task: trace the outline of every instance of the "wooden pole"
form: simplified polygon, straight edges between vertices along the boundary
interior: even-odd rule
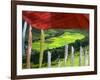
[[[27,56],[26,54],[27,58],[27,62],[26,60],[27,64],[27,68],[28,68],[32,67],[30,66],[31,64],[30,59],[31,61],[31,55],[32,43],[32,28],[33,27],[29,26],[29,30],[28,41],[28,45]]]
[[[67,62],[68,54],[68,45],[65,45],[65,53],[64,57],[65,67],[67,63],[65,62]]]
[[[51,66],[51,54],[49,50],[48,52],[48,68],[52,67]]]
[[[44,30],[42,28],[41,30],[41,34],[40,47],[40,55],[39,64],[39,68],[43,67],[42,66],[43,59],[44,47],[45,38],[44,34]]]
[[[88,53],[86,49],[85,48],[84,59],[84,65],[87,66],[88,66],[89,62],[88,61]]]
[[[25,42],[25,38],[27,26],[27,22],[25,20],[22,33],[22,54],[25,55],[25,49],[24,51]]]
[[[74,66],[74,47],[72,45],[71,50],[71,66]]]
[[[80,46],[80,50],[79,61],[79,66],[82,66],[82,58],[83,50],[82,46]]]

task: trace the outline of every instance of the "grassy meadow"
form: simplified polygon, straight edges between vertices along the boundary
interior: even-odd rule
[[[75,55],[74,60],[74,66],[79,66],[79,49],[81,45],[82,47],[87,49],[89,53],[89,40],[88,31],[84,30],[67,29],[51,29],[49,30],[45,30],[44,32],[45,36],[44,34],[45,38],[44,49],[43,62],[42,66],[43,68],[47,67],[47,51],[50,51],[52,55],[51,62],[52,67],[58,67],[58,56],[60,56],[59,60],[60,62],[60,67],[69,67],[71,66],[71,62],[70,58],[71,54],[71,46],[74,46],[75,50],[74,57]],[[40,31],[35,29],[33,29],[32,32],[33,36],[31,37],[33,37],[32,44],[32,48],[31,63],[31,68],[38,68],[39,66],[39,61],[40,45]],[[69,45],[68,52],[68,57],[66,65],[64,63],[64,59],[65,45]],[[23,58],[23,68],[26,68],[26,55],[24,55]],[[28,30],[27,32],[25,44],[27,47],[28,39]],[[83,59],[82,66],[84,66],[84,56],[83,54],[82,59]],[[88,55],[89,57],[89,54]]]

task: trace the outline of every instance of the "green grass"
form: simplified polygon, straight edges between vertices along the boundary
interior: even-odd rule
[[[60,67],[71,67],[71,56],[69,54],[67,61],[65,62],[67,62],[65,66],[64,59],[65,58],[61,59],[60,60]],[[76,54],[74,58],[74,65],[72,66],[79,66],[79,52],[74,53]],[[57,67],[58,65],[59,64],[55,61],[53,62],[52,63],[52,67]],[[82,65],[80,66],[85,66],[84,59],[84,54],[82,57]]]
[[[67,61],[66,66],[64,63],[64,59],[60,59],[60,67],[71,67],[71,63],[70,56]],[[75,56],[74,61],[74,67],[77,66],[79,66],[79,57],[77,56]],[[52,61],[51,66],[53,68],[59,67],[58,66],[58,62],[56,61]],[[37,64],[31,63],[31,68],[38,68],[39,66],[39,64]],[[42,68],[47,68],[47,63],[43,63],[42,66]],[[82,65],[80,66],[85,66],[84,63],[84,57],[83,55]],[[26,65],[26,64],[24,62],[23,67],[24,69]]]
[[[76,40],[80,40],[86,38],[84,37],[88,36],[88,32],[87,32],[83,30],[47,30],[49,31],[45,31],[45,39],[46,37],[44,47],[45,50],[49,49],[53,49],[61,47],[67,44],[74,43],[75,43]],[[38,32],[34,32],[33,36],[34,40],[32,44],[32,49],[34,50],[38,50],[36,51],[40,52],[40,33]],[[65,67],[71,67],[71,57],[72,56],[68,55],[68,59],[66,65],[67,66],[65,66],[64,62],[64,58],[60,58],[60,65],[61,63],[60,67]],[[74,62],[74,66],[79,66],[79,51],[75,52]],[[58,67],[58,61],[56,60],[52,60],[51,65],[53,67]],[[38,62],[34,64],[34,62],[31,62],[31,68],[39,68],[39,63]],[[42,64],[42,67],[45,68],[46,67],[47,69],[47,63],[46,62]],[[83,63],[82,61],[82,66],[84,66],[84,54],[83,56],[83,61],[82,59]],[[23,68],[26,68],[26,63],[23,63]],[[56,36],[54,35],[59,34]],[[38,33],[38,35],[34,35],[37,34]],[[50,38],[47,38],[48,37]]]
[[[51,49],[63,46],[67,44],[73,43],[77,40],[81,40],[81,39],[85,38],[85,35],[82,34],[78,32],[65,32],[65,33],[59,36],[50,38],[45,40],[44,49],[46,50],[47,49]],[[36,41],[32,43],[32,49],[34,49],[38,51],[40,51],[40,41]]]
[[[61,58],[60,61],[60,67],[71,67],[71,55],[68,55],[68,58],[66,62],[66,64],[65,66],[64,59],[65,58]],[[74,63],[73,67],[78,66],[79,66],[79,54],[78,50],[75,54],[74,59]],[[58,67],[58,61],[56,60],[51,62],[51,67],[54,68]],[[39,64],[37,64],[39,63],[35,64],[31,62],[31,68],[38,68],[39,66]],[[82,60],[82,65],[80,66],[85,66],[84,63],[84,55],[83,53]],[[42,68],[47,68],[47,63],[43,63],[42,66]],[[23,68],[27,67],[26,66],[25,62],[24,64],[23,62]],[[88,59],[89,61],[89,58]],[[88,65],[89,65],[89,64],[88,63]]]

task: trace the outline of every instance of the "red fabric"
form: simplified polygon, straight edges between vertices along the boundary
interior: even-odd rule
[[[62,13],[48,12],[33,12],[29,11],[31,12],[23,11],[22,14],[23,19],[29,23],[33,27],[37,29],[59,29],[57,28],[66,29],[74,29],[72,28],[76,29],[74,28],[81,29],[88,29],[89,27],[89,14],[82,14],[68,13]]]

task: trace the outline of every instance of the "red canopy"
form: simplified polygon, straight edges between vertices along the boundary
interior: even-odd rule
[[[60,29],[58,28],[65,29],[76,29],[74,28],[81,29],[88,29],[89,27],[89,14],[83,14],[69,13],[63,13],[49,12],[37,12],[27,11],[23,11],[22,14],[23,19],[28,22],[28,23],[32,25],[32,27],[36,28],[37,29]]]

